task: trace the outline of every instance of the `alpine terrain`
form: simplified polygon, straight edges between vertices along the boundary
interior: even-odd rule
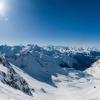
[[[76,48],[60,46],[47,46],[41,47],[37,45],[33,45],[29,44],[30,45],[24,46],[25,45],[13,46],[1,45],[0,48],[0,100],[100,100],[100,48]]]

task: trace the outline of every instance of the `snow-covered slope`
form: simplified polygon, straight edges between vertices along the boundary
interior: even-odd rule
[[[100,54],[99,48],[98,50],[90,49],[79,49],[60,47],[44,47],[40,47],[36,45],[29,45],[27,46],[22,46],[22,50],[21,48],[18,54],[18,52],[13,55],[13,57],[11,54],[11,56],[5,53],[6,57],[9,61],[10,62],[15,65],[22,69],[22,70],[28,74],[32,77],[38,80],[49,84],[55,86],[55,85],[52,80],[52,75],[55,75],[55,77],[57,73],[64,75],[66,75],[68,74],[67,71],[64,70],[67,68],[73,68],[77,70],[81,70],[82,71],[89,67],[99,58]],[[17,52],[19,49],[16,48]],[[12,48],[11,46],[10,48]]]
[[[54,46],[40,47],[36,45],[29,45],[25,46],[0,46],[0,56],[1,54],[0,65],[0,100],[23,100],[21,99],[28,100],[66,100],[68,97],[68,100],[84,100],[85,97],[85,100],[100,100],[100,96],[99,95],[100,91],[97,89],[100,89],[99,83],[100,83],[99,78],[100,80],[99,74],[100,70],[99,72],[100,61],[98,60],[100,56],[100,49],[90,48],[76,48],[62,47],[60,46],[56,47]]]
[[[100,59],[94,63],[91,67],[86,70],[87,73],[91,75],[92,75],[91,83],[92,85],[91,84],[92,89],[91,87],[90,89],[87,93],[87,95],[91,95],[92,98],[94,98],[90,100],[100,100]]]
[[[32,95],[31,90],[29,87],[27,82],[17,73],[16,72],[13,68],[11,64],[7,62],[5,58],[3,57],[1,57],[0,60],[0,81],[7,85],[8,85],[16,89],[20,90],[29,95]]]
[[[87,70],[88,73],[92,75],[93,75],[93,77],[99,80],[100,78],[100,60],[97,61],[88,69]]]
[[[58,74],[56,76],[52,76],[52,80],[56,85],[57,87],[52,86],[50,85],[37,80],[31,77],[16,66],[11,64],[11,65],[13,69],[19,76],[20,77],[24,79],[28,84],[28,86],[32,87],[31,88],[31,92],[33,96],[30,96],[23,92],[22,90],[18,89],[15,88],[10,85],[6,84],[3,83],[5,82],[0,81],[0,98],[1,96],[0,100],[23,100],[21,99],[28,100],[52,100],[50,99],[55,100],[66,100],[66,98],[69,98],[71,100],[82,100],[81,98],[83,97],[79,96],[81,97],[78,97],[79,93],[79,90],[83,89],[85,86],[83,85],[88,85],[90,82],[90,76],[87,74],[83,72],[74,70],[75,69],[66,69],[68,73],[68,75],[64,75]],[[5,66],[1,65],[1,69],[0,70],[5,72],[5,73],[9,72],[6,70],[10,70],[7,68],[5,71]],[[9,82],[9,79],[8,80]]]
[[[52,86],[37,80],[31,77],[16,66],[11,64],[12,67],[14,71],[24,79],[29,85],[31,87],[33,96],[30,96],[19,90],[17,90],[12,87],[8,85],[3,83],[4,82],[0,82],[0,100],[23,100],[21,99],[28,100],[59,100],[66,100],[67,97],[68,99],[69,100],[84,100],[84,96],[85,98],[85,100],[100,100],[96,98],[98,90],[94,89],[94,86],[95,85],[92,80],[91,82],[92,77],[93,76],[89,75],[85,72],[78,71],[73,69],[66,69],[67,73],[68,73],[67,75],[57,74],[56,76],[52,76],[52,80],[56,85],[58,87],[54,87]],[[2,68],[0,70],[4,71],[2,70],[6,71],[6,70]],[[2,67],[4,67],[3,65]],[[95,94],[92,94],[93,93]]]

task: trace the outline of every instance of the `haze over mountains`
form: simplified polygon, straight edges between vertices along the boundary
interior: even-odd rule
[[[100,81],[99,71],[100,63],[100,48],[75,48],[59,46],[49,46],[41,47],[37,45],[17,46],[11,46],[4,45],[0,46],[0,100],[23,100],[21,99],[28,100],[66,100],[68,97],[68,100],[84,100],[84,96],[86,100],[99,100],[100,98],[99,94],[100,92],[100,85],[99,87]]]

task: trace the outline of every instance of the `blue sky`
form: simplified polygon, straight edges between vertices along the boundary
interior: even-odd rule
[[[0,0],[0,1],[5,3],[6,7],[5,8],[5,14],[4,16],[0,16],[0,44],[27,44],[29,43],[43,45],[48,45],[53,44],[51,45],[79,46],[99,46],[100,40],[100,1],[98,0]]]

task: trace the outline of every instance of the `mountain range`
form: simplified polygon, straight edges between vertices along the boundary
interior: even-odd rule
[[[78,48],[59,46],[43,46],[41,47],[37,45],[33,45],[29,44],[27,46],[21,45],[17,46],[13,46],[1,45],[0,48],[0,100],[23,100],[21,99],[28,100],[85,100],[100,100],[100,71],[100,48]]]

